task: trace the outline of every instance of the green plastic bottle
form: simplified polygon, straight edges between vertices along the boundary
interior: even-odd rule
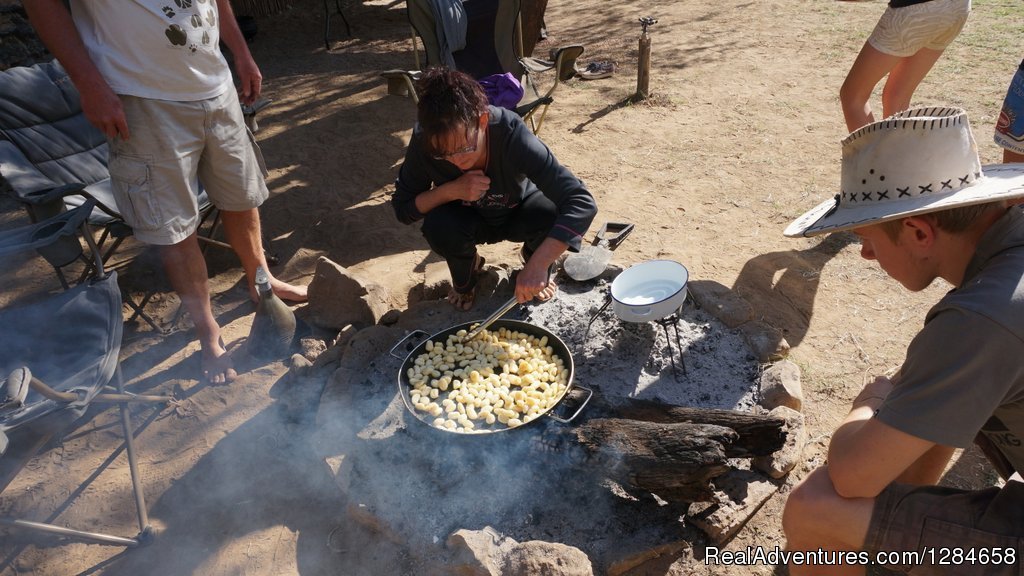
[[[293,312],[271,289],[269,276],[263,268],[259,266],[255,278],[255,284],[259,297],[248,340],[249,351],[256,358],[283,358],[289,354],[296,330],[296,320]]]

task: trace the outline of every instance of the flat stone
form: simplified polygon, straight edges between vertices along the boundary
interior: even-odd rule
[[[732,538],[778,488],[776,484],[757,472],[733,469],[714,480],[716,490],[713,503],[695,503],[690,506],[686,520],[706,533],[713,544],[720,545]]]
[[[797,411],[802,410],[802,396],[801,373],[800,369],[794,362],[784,360],[774,364],[764,371],[760,379],[760,405],[770,411],[780,406],[785,406]]]
[[[335,482],[341,490],[343,494],[347,495],[351,484],[352,472],[353,471],[352,458],[344,454],[325,457],[324,461]]]
[[[780,331],[762,321],[753,321],[743,324],[739,328],[745,340],[759,362],[765,363],[780,360],[788,356],[790,346]]]
[[[396,309],[391,309],[381,317],[379,323],[383,325],[388,326],[396,324],[400,318],[401,312]]]
[[[769,415],[783,418],[787,421],[785,426],[786,438],[785,444],[781,449],[770,455],[753,458],[751,462],[752,467],[765,473],[774,479],[780,479],[789,473],[802,459],[802,453],[807,440],[807,434],[805,426],[804,417],[802,413],[786,406],[778,406],[770,411]]]
[[[424,272],[423,292],[422,294],[423,300],[437,300],[445,298],[451,288],[451,282],[450,273],[446,262],[442,260],[438,262],[431,262],[426,264]]]
[[[338,330],[349,324],[364,326],[376,324],[384,314],[390,310],[390,296],[386,288],[375,282],[362,278],[322,256],[317,264],[314,276],[308,287],[308,315],[311,323],[325,329]]]
[[[649,562],[670,557],[687,560],[692,556],[692,547],[689,542],[682,540],[676,542],[672,542],[646,550],[614,562],[607,570],[607,576],[622,576]]]
[[[753,308],[748,302],[729,288],[717,282],[706,280],[698,280],[687,283],[689,292],[700,307],[714,316],[730,328],[735,328],[753,319]]]

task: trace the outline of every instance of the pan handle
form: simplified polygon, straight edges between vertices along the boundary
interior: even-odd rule
[[[408,356],[408,352],[411,352],[412,348],[407,348],[407,353],[405,356],[401,356],[395,353],[398,348],[403,345],[406,341],[415,336],[425,337],[429,337],[429,333],[417,329],[410,332],[399,341],[391,349],[389,353],[394,357],[400,359],[404,359]]]
[[[564,419],[555,415],[552,411],[547,414],[548,417],[564,424],[568,424],[578,416],[582,411],[591,399],[593,395],[593,390],[579,385],[574,385],[572,389],[578,389],[587,393],[586,397],[573,414],[569,417]]]

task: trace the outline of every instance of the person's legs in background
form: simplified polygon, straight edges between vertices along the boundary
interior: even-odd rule
[[[870,104],[870,97],[877,83],[898,64],[901,58],[881,52],[866,42],[849,72],[840,90],[840,98],[845,121],[848,131],[852,132],[861,127],[875,121]]]

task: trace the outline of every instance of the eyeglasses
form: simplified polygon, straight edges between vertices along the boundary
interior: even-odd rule
[[[467,154],[475,152],[477,149],[477,144],[480,130],[478,125],[476,129],[471,136],[467,138],[467,145],[459,149],[449,153],[434,155],[431,157],[436,160],[447,160],[453,157]]]

